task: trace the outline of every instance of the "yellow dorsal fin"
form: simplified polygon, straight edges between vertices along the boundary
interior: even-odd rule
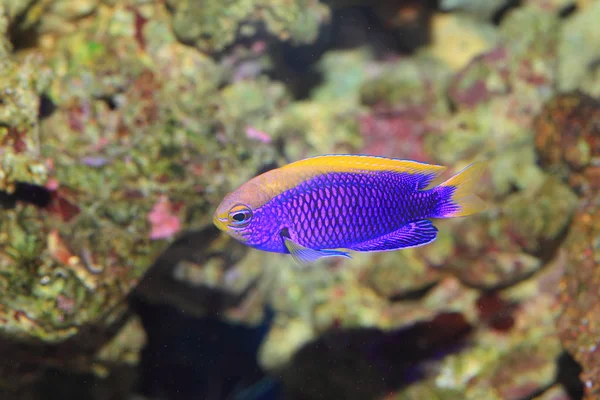
[[[417,181],[417,189],[423,189],[436,177],[446,170],[444,166],[422,163],[414,161],[363,155],[323,155],[297,161],[267,172],[251,180],[244,186],[249,193],[261,193],[260,197],[253,197],[249,194],[244,203],[257,208],[274,197],[314,177],[325,174],[337,172],[360,173],[385,172],[392,172],[419,175]]]
[[[317,173],[338,172],[356,172],[379,171],[389,171],[401,173],[418,174],[430,175],[436,177],[445,171],[446,167],[437,165],[422,163],[415,161],[363,155],[324,155],[305,159],[291,163],[283,167],[282,170],[302,169],[306,171],[311,170]]]

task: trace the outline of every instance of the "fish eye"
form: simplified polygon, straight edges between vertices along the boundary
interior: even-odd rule
[[[246,214],[243,212],[239,212],[234,214],[233,213],[232,220],[236,222],[241,222],[245,221],[246,217]]]
[[[232,226],[239,227],[246,225],[252,217],[252,212],[248,206],[242,205],[237,205],[232,208],[229,214],[229,219]]]

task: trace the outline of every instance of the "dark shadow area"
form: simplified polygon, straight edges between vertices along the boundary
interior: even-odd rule
[[[139,303],[134,307],[141,317],[148,336],[148,343],[142,354],[140,369],[139,393],[151,399],[190,400],[204,399],[209,400],[274,400],[280,398],[280,390],[278,382],[268,376],[261,370],[256,361],[258,348],[269,328],[272,315],[268,314],[263,323],[256,327],[249,327],[227,323],[215,317],[195,318],[187,316],[171,306]]]
[[[247,248],[238,242],[225,238],[224,245],[214,245],[215,241],[223,240],[222,233],[211,224],[199,230],[186,233],[172,244],[156,261],[142,280],[130,300],[133,310],[140,315],[148,340],[141,359],[138,392],[150,399],[189,400],[195,399],[218,400],[261,400],[278,399],[279,383],[264,373],[257,363],[257,354],[259,346],[270,327],[272,316],[269,312],[260,325],[253,327],[233,324],[223,320],[221,316],[226,310],[240,305],[255,288],[255,282],[240,293],[231,293],[222,289],[195,284],[175,277],[174,270],[180,261],[189,261],[201,266],[217,259],[227,268],[237,263],[247,253]]]
[[[492,16],[492,21],[495,25],[499,25],[508,13],[516,8],[520,7],[522,4],[522,0],[507,0],[505,4],[496,11]]]
[[[0,364],[0,373],[3,378],[3,385],[0,389],[0,400],[42,400],[86,399],[99,400],[112,399],[116,400],[127,399],[133,388],[137,374],[135,366],[111,365],[112,373],[102,378],[91,373],[89,366],[93,364],[97,352],[119,332],[131,315],[127,313],[107,327],[100,322],[96,325],[89,325],[81,328],[77,334],[59,344],[35,343],[26,343],[0,338],[0,353],[2,357]]]
[[[34,6],[36,2],[30,2],[24,10],[12,20],[8,28],[8,37],[15,50],[30,48],[33,48],[37,46],[39,37],[37,24],[33,24],[24,29],[22,27],[28,13]]]
[[[489,291],[481,294],[477,299],[476,304],[480,321],[488,326],[492,329],[499,332],[506,332],[513,328],[515,322],[514,318],[514,314],[519,305],[518,303],[507,301],[501,298],[497,291]]]
[[[558,369],[556,381],[564,387],[572,400],[579,400],[583,399],[584,391],[584,387],[579,377],[582,371],[581,367],[568,352],[563,352],[558,360]]]
[[[576,3],[573,3],[566,6],[562,9],[561,10],[559,14],[559,17],[563,18],[567,18],[576,12],[578,8]]]
[[[400,295],[394,295],[388,298],[389,302],[409,301],[413,301],[422,299],[436,286],[438,282],[433,282],[421,288],[413,290],[408,291]],[[374,287],[373,289],[377,291]]]
[[[255,287],[255,283],[250,285],[241,293],[230,293],[217,288],[200,285],[195,285],[175,277],[174,270],[179,262],[188,261],[202,265],[215,258],[220,259],[226,267],[235,265],[249,250],[242,244],[234,240],[228,240],[227,245],[219,249],[211,249],[209,245],[222,234],[214,225],[210,224],[204,228],[193,232],[187,232],[172,244],[153,264],[140,282],[132,297],[148,303],[167,304],[175,305],[179,309],[191,315],[209,313],[215,317],[225,309],[238,306]]]
[[[39,110],[38,113],[40,119],[44,119],[49,117],[57,108],[53,101],[51,99],[47,94],[43,93],[40,96]]]
[[[433,362],[464,347],[472,327],[460,313],[445,313],[439,315],[430,321],[420,322],[406,328],[388,332],[375,328],[359,328],[344,330],[332,330],[302,347],[294,356],[290,364],[281,373],[284,390],[288,400],[338,399],[353,400],[375,399],[393,391],[398,390],[428,376]]]
[[[105,378],[101,378],[92,374],[72,374],[57,370],[48,370],[44,375],[35,390],[32,399],[56,400],[75,399],[98,400],[125,400],[130,398],[130,394],[137,378],[137,372],[136,368],[130,367],[118,367],[113,369],[111,375]]]
[[[0,208],[13,208],[19,201],[27,204],[31,204],[41,208],[44,208],[49,206],[52,200],[52,196],[49,190],[42,186],[19,182],[17,182],[13,193],[9,194],[5,192],[0,191]]]

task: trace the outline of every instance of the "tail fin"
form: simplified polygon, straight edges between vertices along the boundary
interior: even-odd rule
[[[436,191],[440,194],[440,202],[437,210],[431,218],[449,218],[467,216],[484,210],[486,206],[483,200],[473,193],[479,179],[485,170],[486,166],[486,162],[476,162],[471,164],[455,175],[446,181],[432,189]]]

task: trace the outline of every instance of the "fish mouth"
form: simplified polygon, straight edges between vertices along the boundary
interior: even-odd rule
[[[220,230],[222,231],[226,231],[228,230],[227,225],[228,218],[224,218],[214,217],[213,220],[214,225]]]
[[[243,243],[248,242],[251,233],[238,230],[229,226],[229,217],[220,217],[215,214],[213,218],[213,224],[220,230],[228,234],[237,240]]]
[[[214,225],[220,230],[228,234],[238,240],[244,243],[248,241],[248,237],[250,236],[250,232],[240,232],[230,228],[227,223],[229,222],[227,217],[223,218],[215,217],[213,220]]]

